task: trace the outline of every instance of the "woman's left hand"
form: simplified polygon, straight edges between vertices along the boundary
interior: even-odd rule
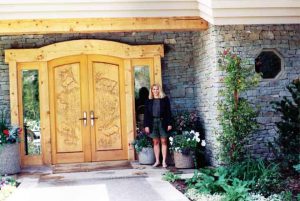
[[[169,125],[167,128],[167,131],[170,131],[172,128],[173,127]]]

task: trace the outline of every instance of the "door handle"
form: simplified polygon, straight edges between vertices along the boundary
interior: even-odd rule
[[[87,113],[85,112],[83,112],[83,118],[78,119],[81,120],[83,120],[83,124],[85,128],[87,124]]]
[[[94,112],[92,110],[90,113],[91,125],[93,128],[94,124],[94,120],[99,118],[94,116]]]

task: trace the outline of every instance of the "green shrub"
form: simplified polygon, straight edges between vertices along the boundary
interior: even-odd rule
[[[225,49],[219,62],[221,68],[226,74],[224,78],[224,89],[220,91],[221,100],[218,103],[218,107],[220,114],[218,118],[222,127],[222,131],[220,131],[218,139],[221,145],[220,156],[222,161],[228,164],[240,161],[244,158],[245,154],[244,146],[248,143],[247,138],[258,126],[256,119],[257,113],[255,110],[246,99],[240,97],[241,93],[256,85],[259,80],[259,74],[255,73],[253,69],[242,64],[241,58],[233,54]]]
[[[292,170],[292,166],[300,163],[300,78],[293,80],[293,82],[287,86],[287,88],[291,95],[291,98],[283,97],[283,100],[277,102],[273,102],[274,109],[278,112],[282,113],[282,121],[275,123],[279,131],[279,136],[277,140],[275,140],[275,146],[272,146],[279,161],[283,170],[287,169]]]
[[[165,172],[163,176],[163,180],[170,182],[175,182],[177,180],[181,179],[179,175],[173,173],[173,172],[168,171],[166,172]]]
[[[277,191],[280,187],[280,176],[279,165],[275,163],[270,162],[259,159],[253,160],[255,159],[247,159],[240,163],[236,163],[232,165],[227,168],[229,173],[228,177],[232,179],[237,178],[244,181],[249,181],[250,183],[250,187],[252,191],[256,191],[263,194],[264,195],[268,195],[275,191]]]
[[[224,201],[244,201],[248,200],[248,194],[249,188],[246,186],[249,186],[249,183],[246,181],[242,181],[236,178],[235,177],[231,185],[224,185],[223,187],[226,193],[226,195]]]

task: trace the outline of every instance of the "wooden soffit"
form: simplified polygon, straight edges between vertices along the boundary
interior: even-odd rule
[[[26,19],[20,20],[0,20],[0,35],[10,35],[33,34],[40,34],[63,33],[86,33],[109,32],[123,32],[146,31],[185,31],[202,30],[208,28],[208,23],[200,17],[161,17],[147,18],[140,17],[136,18],[91,18],[69,19],[50,19],[30,20]]]
[[[116,42],[100,40],[82,40],[78,40],[62,42],[46,46],[36,49],[9,49],[5,50],[5,63],[14,62],[22,62],[45,61],[49,61],[56,58],[73,55],[88,54],[93,54],[108,55],[117,57],[125,59],[128,58],[146,58],[158,56],[163,58],[164,54],[163,49],[163,45],[141,45],[135,46]]]

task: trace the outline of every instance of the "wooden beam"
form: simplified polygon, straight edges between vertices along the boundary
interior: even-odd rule
[[[118,32],[141,31],[183,31],[202,30],[208,28],[208,23],[200,17],[158,17],[156,18],[92,18],[70,19],[62,19],[18,20],[0,20],[0,35],[10,35],[33,34],[67,33],[85,33],[108,32]]]
[[[126,58],[147,58],[157,56],[164,57],[163,45],[141,45],[133,46],[121,43],[101,40],[95,40],[87,39],[85,40],[78,40],[62,42],[50,45],[36,49],[9,49],[5,50],[5,61],[8,62],[12,61],[21,62],[45,61],[49,61],[53,59],[73,55],[88,54],[92,54],[109,55],[125,59]]]

